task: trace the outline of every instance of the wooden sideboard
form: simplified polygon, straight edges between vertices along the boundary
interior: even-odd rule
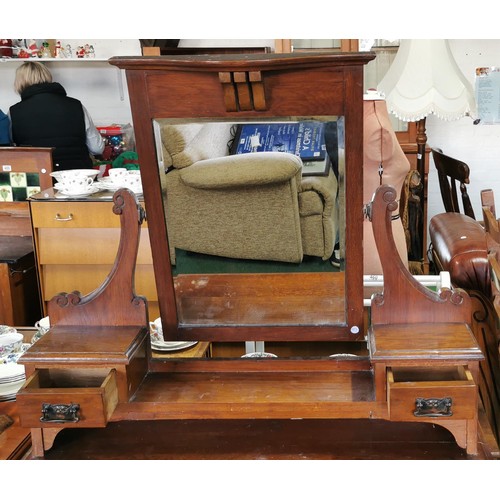
[[[51,188],[31,197],[30,204],[35,246],[44,312],[47,315],[47,303],[59,292],[78,289],[82,294],[87,294],[99,287],[110,271],[114,262],[119,243],[120,231],[119,219],[112,213],[112,196],[109,192],[92,195],[84,199],[71,199],[58,195],[56,190]],[[137,260],[135,282],[138,294],[148,298],[149,318],[157,318],[159,313],[147,224],[146,221],[141,230],[141,241]]]

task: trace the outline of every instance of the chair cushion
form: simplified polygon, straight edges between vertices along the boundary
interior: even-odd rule
[[[172,166],[176,168],[184,168],[191,165],[197,161],[226,156],[228,153],[228,143],[231,137],[231,123],[208,123],[172,124],[168,122],[162,121],[161,126],[161,131],[165,166]]]
[[[181,170],[180,177],[185,184],[191,187],[199,189],[212,189],[217,190],[283,183],[288,181],[294,177],[301,178],[302,162],[297,156],[287,153],[264,152],[262,153],[254,153],[203,160]]]

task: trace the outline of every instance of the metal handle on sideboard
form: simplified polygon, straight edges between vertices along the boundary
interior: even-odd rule
[[[54,218],[54,220],[59,221],[69,221],[73,220],[73,214],[71,213],[69,213],[67,217],[60,217],[62,216],[58,213],[57,213]]]

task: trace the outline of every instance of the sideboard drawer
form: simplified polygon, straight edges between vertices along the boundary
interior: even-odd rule
[[[23,427],[105,427],[118,402],[118,396],[115,370],[99,368],[71,369],[37,369],[28,379],[23,387],[18,393],[16,398]]]
[[[84,201],[46,201],[42,202],[31,202],[31,214],[33,226],[37,228],[43,227],[70,228],[106,228],[113,227],[120,228],[120,217],[112,213],[113,203],[105,201],[96,202]],[[147,227],[147,222],[143,221],[142,227]]]
[[[48,199],[41,201],[35,197],[30,201],[38,276],[43,307],[42,317],[48,315],[48,303],[56,294],[77,290],[85,295],[100,287],[109,274],[115,262],[121,234],[121,218],[113,212],[114,202],[110,200],[56,200],[51,194]],[[149,316],[153,318],[159,317],[159,310],[152,262],[152,258],[147,221],[141,223],[139,247],[136,263],[136,293],[147,297]]]
[[[387,370],[387,387],[389,414],[390,420],[403,421],[429,419],[473,419],[477,413],[477,387],[474,382],[470,371],[460,366],[428,367],[394,367]]]

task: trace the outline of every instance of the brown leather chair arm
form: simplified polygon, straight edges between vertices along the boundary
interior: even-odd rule
[[[430,220],[429,231],[434,261],[439,271],[449,271],[452,285],[467,290],[475,290],[483,292],[486,296],[490,296],[491,292],[490,266],[488,260],[488,244],[487,233],[479,222],[468,216],[459,213],[447,212],[435,216]]]

